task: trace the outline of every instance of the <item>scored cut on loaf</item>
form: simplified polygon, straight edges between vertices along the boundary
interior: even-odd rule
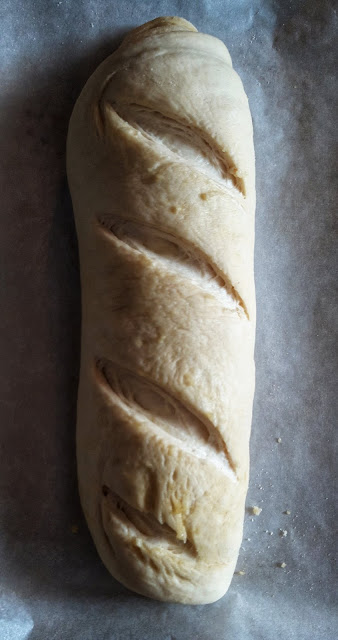
[[[77,425],[77,460],[81,503],[98,552],[112,575],[133,591],[161,600],[194,604],[214,602],[226,592],[232,578],[241,542],[249,465],[249,443],[254,385],[255,300],[253,270],[255,190],[252,124],[247,98],[225,45],[216,38],[198,32],[192,24],[178,17],[159,18],[130,32],[119,47],[91,76],[76,103],[70,122],[67,149],[67,169],[78,234],[82,290],[82,333]]]

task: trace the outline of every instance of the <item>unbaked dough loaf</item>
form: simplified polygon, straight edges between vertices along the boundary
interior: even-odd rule
[[[249,462],[249,438],[254,388],[254,349],[255,309],[253,267],[255,187],[252,125],[247,98],[225,45],[213,37],[197,32],[193,25],[180,18],[159,18],[131,32],[116,52],[103,62],[90,78],[77,101],[71,118],[68,141],[68,173],[79,242],[82,290],[82,349],[78,403],[77,448],[79,487],[84,513],[100,556],[112,575],[132,590],[157,599],[187,603],[209,603],[223,596],[231,581],[241,541]]]

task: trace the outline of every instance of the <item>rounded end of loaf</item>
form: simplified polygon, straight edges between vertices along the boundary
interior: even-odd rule
[[[208,565],[197,558],[190,557],[189,552],[180,553],[160,544],[153,548],[145,542],[142,536],[135,536],[128,528],[125,522],[120,528],[113,517],[112,512],[108,513],[104,503],[110,502],[111,497],[108,491],[103,497],[100,507],[101,515],[101,528],[97,526],[98,522],[86,517],[98,552],[103,563],[112,576],[127,588],[143,596],[163,602],[194,605],[210,604],[216,602],[226,594],[230,585],[236,565],[237,556],[227,565]]]
[[[202,46],[203,41],[207,44],[207,48],[214,48],[214,53],[226,59],[227,64],[232,67],[232,60],[227,48],[222,41],[215,37],[201,32],[191,23],[185,19],[177,16],[166,16],[156,18],[130,31],[124,38],[120,46],[112,55],[117,56],[126,50],[131,51],[133,47],[145,42],[150,38],[175,37],[179,38],[176,43],[176,47],[182,45],[182,37],[190,39],[193,36],[196,46]],[[199,38],[197,44],[195,40],[197,34]]]
[[[123,44],[128,44],[136,42],[138,40],[143,38],[148,35],[153,35],[170,31],[188,31],[197,32],[197,30],[193,24],[183,18],[175,16],[165,16],[156,18],[134,29],[127,34],[123,41]]]

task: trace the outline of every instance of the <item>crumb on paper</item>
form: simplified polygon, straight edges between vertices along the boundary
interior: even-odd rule
[[[71,531],[73,534],[77,534],[79,531],[79,526],[77,524],[73,524],[72,526],[71,524]]]
[[[242,576],[245,575],[245,571],[241,570],[234,573],[237,575],[238,575]]]
[[[285,562],[280,562],[282,563],[278,563],[278,567],[283,569],[287,566]]]
[[[261,508],[257,506],[253,506],[252,509],[252,513],[257,516],[262,512],[262,508]]]
[[[281,537],[286,537],[288,535],[288,531],[286,530],[280,530],[280,533]]]
[[[283,514],[287,515],[291,515],[291,511],[289,510],[287,510],[283,512],[285,513]]]
[[[280,444],[282,442],[282,438],[280,437],[279,436],[276,440],[276,442]]]

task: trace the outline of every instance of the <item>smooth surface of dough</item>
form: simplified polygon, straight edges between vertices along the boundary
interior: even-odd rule
[[[75,106],[69,129],[67,158],[68,174],[79,242],[82,289],[82,348],[78,404],[77,449],[80,496],[87,522],[103,562],[116,578],[133,590],[156,599],[196,604],[215,601],[226,592],[232,577],[241,541],[249,463],[248,450],[254,387],[254,348],[255,310],[253,264],[255,191],[252,125],[247,99],[226,47],[218,39],[197,32],[191,24],[180,18],[160,18],[129,33],[118,50],[92,74]]]

